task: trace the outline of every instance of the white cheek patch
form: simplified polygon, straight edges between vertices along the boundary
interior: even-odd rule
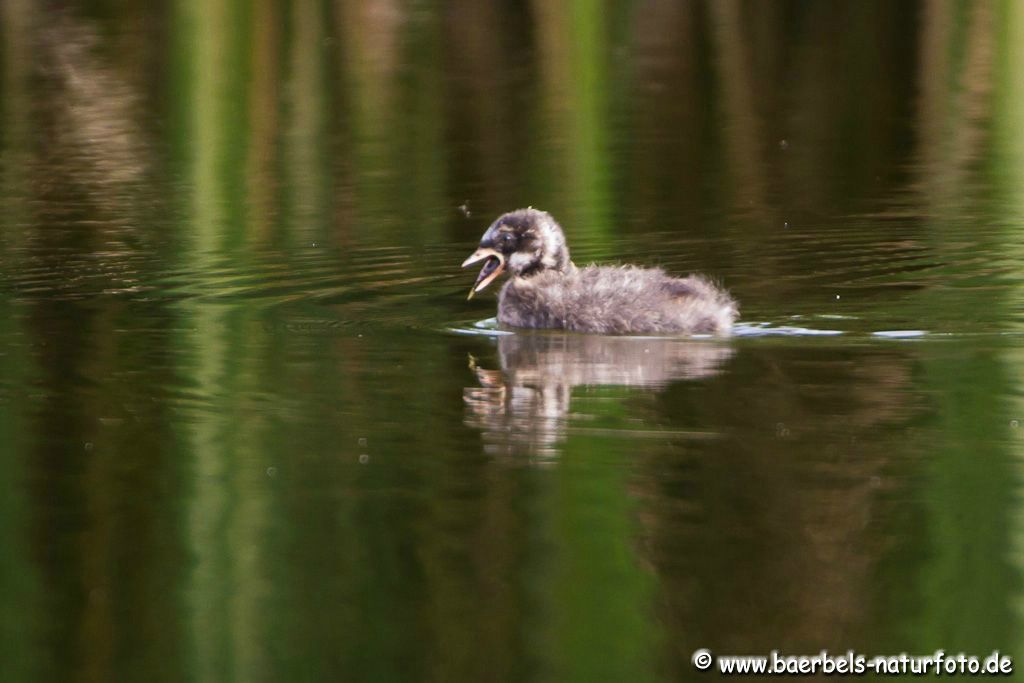
[[[524,270],[537,260],[536,255],[517,252],[512,254],[508,262],[511,269],[516,272],[520,272]]]
[[[545,219],[540,222],[541,239],[544,249],[541,262],[546,268],[554,268],[559,266],[559,255],[566,251],[564,237],[561,231],[548,214],[544,214]]]

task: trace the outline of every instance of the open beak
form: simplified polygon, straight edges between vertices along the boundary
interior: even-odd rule
[[[464,268],[484,260],[485,262],[475,282],[468,295],[467,300],[472,298],[474,294],[484,289],[496,278],[502,273],[505,267],[505,257],[499,252],[492,248],[481,247],[463,262],[462,267]]]

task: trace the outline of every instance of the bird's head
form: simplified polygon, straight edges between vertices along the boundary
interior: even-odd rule
[[[503,272],[508,271],[515,277],[528,277],[543,270],[568,271],[572,266],[562,229],[549,213],[529,208],[507,213],[501,216],[490,225],[482,237],[478,249],[461,265],[465,267],[484,261],[481,271],[469,294],[469,298],[484,289]]]

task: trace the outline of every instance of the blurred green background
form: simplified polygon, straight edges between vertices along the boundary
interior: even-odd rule
[[[1024,390],[1024,4],[1010,0],[891,2],[595,2],[224,0],[52,2],[0,0],[0,534],[0,657],[5,681],[201,680],[550,681],[694,680],[690,654],[700,646],[721,654],[834,652],[1022,654]],[[712,274],[739,298],[744,324],[732,341],[602,339],[553,334],[503,334],[478,321],[494,315],[494,296],[464,301],[474,275],[457,268],[499,213],[530,204],[561,220],[576,262],[623,261]]]

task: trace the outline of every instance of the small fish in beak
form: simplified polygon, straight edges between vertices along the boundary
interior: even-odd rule
[[[485,262],[475,282],[468,295],[467,300],[472,299],[475,293],[481,291],[503,272],[505,267],[505,257],[496,249],[481,247],[462,263],[463,268],[485,260]]]

